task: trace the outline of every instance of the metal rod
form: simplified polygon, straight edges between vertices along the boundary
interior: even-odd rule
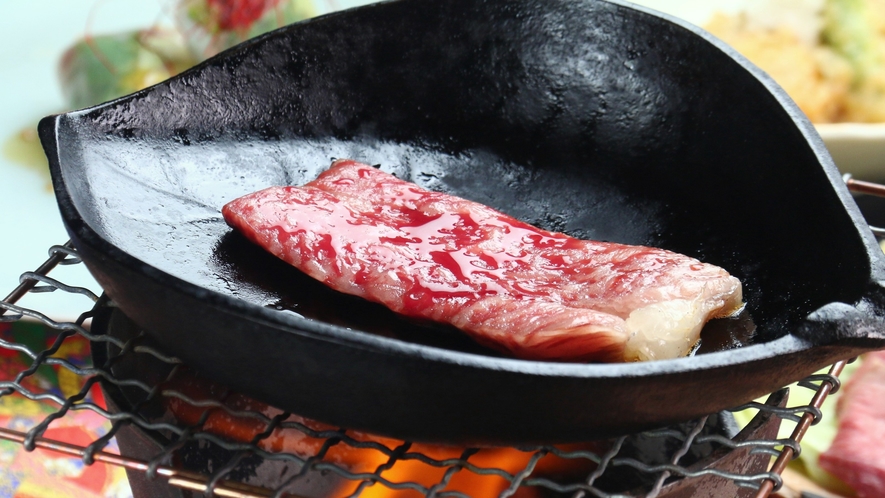
[[[792,433],[790,439],[800,443],[807,431],[814,421],[814,414],[810,412],[806,412],[800,419]],[[780,475],[794,456],[794,449],[786,445],[770,469],[771,472]],[[811,401],[810,406],[819,409],[834,387],[829,381],[823,381]],[[775,484],[771,479],[767,479],[762,482],[755,498],[767,498],[774,489]],[[847,359],[836,363],[829,369],[829,374],[838,377],[847,363]]]
[[[3,301],[10,304],[14,304],[36,286],[39,281],[32,279],[26,279],[17,286]],[[69,255],[63,252],[54,252],[44,263],[33,272],[40,275],[45,276]],[[63,247],[68,248],[73,248],[69,240]],[[0,308],[0,317],[6,313],[6,309]]]
[[[849,191],[859,193],[874,195],[880,197],[885,197],[885,185],[876,183],[857,180],[853,179],[851,174],[847,173],[843,175],[843,179]],[[870,226],[870,229],[876,237],[885,238],[885,228]]]
[[[849,191],[885,197],[885,185],[853,179],[850,175],[845,175],[843,178]]]

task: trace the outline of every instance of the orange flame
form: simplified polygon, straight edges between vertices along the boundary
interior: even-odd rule
[[[265,451],[290,453],[306,458],[318,455],[331,437],[344,435],[357,441],[374,443],[390,450],[386,453],[377,448],[357,448],[344,442],[329,445],[322,460],[347,468],[350,472],[372,474],[390,461],[389,454],[404,445],[404,441],[350,430],[343,434],[335,427],[295,415],[290,415],[281,422],[287,426],[276,426],[268,435],[268,424],[263,420],[243,414],[233,414],[222,408],[197,407],[181,398],[166,396],[166,404],[180,422],[196,427],[202,419],[202,430],[239,442],[252,442]],[[393,484],[416,483],[428,489],[438,486],[435,491],[458,491],[477,498],[498,496],[511,485],[510,479],[494,474],[478,473],[468,467],[454,468],[448,465],[432,465],[413,456],[419,454],[437,462],[463,459],[468,448],[414,442],[390,467],[379,474],[382,479]],[[185,373],[166,385],[196,401],[216,400],[233,412],[258,412],[271,419],[282,416],[282,411],[237,393],[225,395],[220,387]],[[536,452],[507,448],[482,448],[466,453],[467,462],[479,469],[498,469],[514,476],[527,468]],[[536,460],[532,476],[580,476],[589,474],[595,466],[594,462],[581,458],[562,458],[550,452]],[[415,489],[395,489],[380,481],[364,485],[361,496],[367,498],[417,498],[425,495]],[[591,450],[595,452],[604,451],[603,442],[556,446],[563,451]],[[348,496],[361,485],[361,481],[350,481],[337,488],[331,496]],[[533,487],[521,487],[514,496],[518,498],[533,498],[541,495]],[[319,434],[315,438],[291,424],[299,424]]]

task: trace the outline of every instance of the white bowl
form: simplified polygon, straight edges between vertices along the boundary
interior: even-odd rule
[[[844,173],[850,173],[858,179],[873,181],[885,181],[885,123],[836,123],[834,124],[820,124],[814,125],[821,136],[838,168]]]

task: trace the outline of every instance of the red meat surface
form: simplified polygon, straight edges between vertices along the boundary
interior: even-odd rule
[[[300,187],[272,187],[232,201],[221,210],[227,223],[273,254],[334,289],[380,303],[401,314],[452,324],[472,336],[476,341],[522,358],[573,361],[623,361],[678,357],[687,353],[698,340],[701,327],[709,318],[731,313],[741,306],[741,283],[721,268],[662,249],[582,240],[534,227],[480,204],[440,192],[429,191],[367,165],[344,159],[336,162],[315,180]]]
[[[820,456],[820,466],[853,488],[860,498],[885,496],[885,428],[885,351],[866,354],[862,363],[845,385],[838,405],[839,425],[837,434],[830,448]]]

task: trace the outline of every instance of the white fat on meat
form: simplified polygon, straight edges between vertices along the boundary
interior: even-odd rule
[[[702,329],[710,318],[729,316],[738,313],[742,308],[742,295],[740,287],[724,296],[705,297],[703,293],[693,300],[677,299],[658,302],[636,309],[630,313],[625,322],[628,333],[624,354],[626,361],[644,361],[684,357],[699,343]]]
[[[222,209],[226,221],[246,237],[335,290],[377,302],[402,315],[451,324],[473,337],[477,342],[524,359],[566,361],[636,361],[683,357],[692,350],[707,319],[730,314],[741,305],[741,282],[721,268],[663,249],[577,239],[534,227],[478,203],[439,192],[429,191],[364,164],[342,159],[315,180],[299,187],[273,187],[233,200]]]

